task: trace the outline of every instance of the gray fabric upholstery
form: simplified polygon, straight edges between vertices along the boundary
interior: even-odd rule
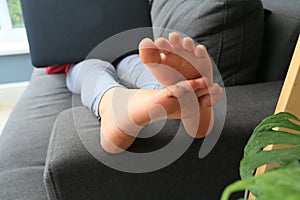
[[[227,98],[228,102],[226,122],[221,137],[213,150],[208,156],[201,160],[196,157],[203,140],[196,140],[184,155],[170,166],[155,172],[140,174],[130,174],[117,171],[102,164],[89,154],[82,144],[76,131],[72,111],[76,112],[82,120],[80,127],[86,130],[85,134],[90,134],[95,138],[95,142],[99,142],[99,124],[95,118],[87,109],[79,107],[72,110],[67,110],[74,104],[80,106],[80,99],[77,95],[72,99],[65,85],[65,75],[46,75],[43,70],[35,70],[30,85],[12,113],[0,138],[0,200],[20,199],[24,200],[59,199],[116,199],[120,197],[132,199],[218,199],[224,187],[233,181],[239,178],[238,169],[244,146],[255,126],[264,118],[272,114],[275,108],[282,82],[275,82],[231,87],[227,87]],[[272,11],[265,21],[266,32],[265,37],[263,62],[259,70],[260,80],[268,81],[282,79],[285,73],[299,30],[299,0],[263,0],[265,8]],[[130,151],[146,151],[163,146],[170,140],[179,121],[169,121],[169,123],[161,133],[149,140],[137,139]],[[107,155],[99,148],[100,155]],[[42,54],[49,54],[47,48]],[[50,144],[48,149],[49,135],[51,134]],[[38,2],[30,1],[33,5]]]
[[[152,7],[151,14],[153,22],[153,26],[167,28],[181,32],[193,38],[199,43],[204,44],[207,48],[210,55],[215,62],[222,76],[226,86],[249,83],[256,81],[256,72],[260,61],[264,26],[263,23],[263,9],[261,0],[199,0],[195,1],[177,0],[170,1],[166,0],[154,0]],[[156,30],[153,35],[156,37],[162,36],[167,37],[169,31],[161,30]]]
[[[142,27],[151,27],[151,20],[149,10],[149,4],[148,0],[130,0],[130,3],[123,0],[113,0],[107,1],[91,0],[87,1],[77,0],[66,0],[62,1],[58,0],[41,0],[37,1],[33,0],[21,0],[24,19],[30,46],[30,53],[33,65],[37,67],[44,67],[50,65],[72,64],[84,60],[91,51],[104,40],[114,35],[127,30]],[[141,37],[131,38],[131,43],[137,47]],[[109,49],[117,48],[120,46],[114,46]],[[150,34],[145,33],[148,37]],[[100,58],[105,59],[105,57]]]
[[[0,176],[0,199],[3,200],[47,200],[46,192],[43,183],[43,178],[42,180],[44,169],[43,165],[36,166],[32,166],[28,165],[27,167],[17,168],[12,168],[8,170],[1,171]],[[29,160],[33,160],[31,157]],[[26,151],[25,149],[21,151]]]
[[[44,175],[45,183],[50,199],[121,199],[154,199],[218,199],[224,187],[233,181],[239,179],[239,163],[243,153],[243,148],[254,128],[261,120],[274,112],[276,103],[281,89],[282,82],[269,83],[231,87],[227,88],[228,108],[225,126],[220,139],[211,153],[201,161],[197,156],[202,140],[196,140],[182,157],[169,166],[154,172],[139,174],[126,173],[111,169],[95,159],[86,149],[83,145],[79,135],[81,130],[99,144],[99,123],[95,118],[86,108],[78,107],[65,111],[58,116],[51,135]],[[177,121],[170,120],[165,129],[153,138],[148,140],[138,139],[129,150],[134,151],[146,151],[160,146],[155,146],[156,142],[167,143],[175,132]],[[99,145],[97,152],[101,156],[111,160],[111,156],[104,152]]]
[[[44,70],[35,70],[32,76],[31,82],[18,103],[13,110],[0,138],[0,200],[13,199],[45,199],[45,190],[43,186],[43,181],[42,176],[44,168],[47,151],[48,143],[53,124],[58,114],[71,106],[71,96],[65,85],[65,76],[62,74],[50,76],[45,74]]]
[[[266,12],[265,23],[265,31],[264,44],[263,57],[261,65],[258,71],[258,81],[267,81],[284,80],[291,60],[298,37],[300,33],[300,0],[291,0],[287,1],[277,0],[263,0],[264,8],[270,12]]]

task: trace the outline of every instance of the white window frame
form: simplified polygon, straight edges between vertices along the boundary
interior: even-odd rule
[[[25,28],[13,28],[13,27],[8,7],[7,0],[0,0],[0,23],[1,27],[0,32],[0,56],[10,55],[21,54],[28,54],[29,52],[29,47]]]

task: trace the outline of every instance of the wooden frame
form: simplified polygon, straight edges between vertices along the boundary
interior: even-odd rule
[[[277,105],[275,112],[275,114],[281,112],[289,112],[295,115],[300,118],[300,103],[299,105],[300,99],[300,34],[298,40],[292,60],[290,64],[288,72],[281,92]],[[267,170],[277,165],[275,164],[271,164],[269,165],[265,165],[258,168],[255,175],[258,175],[263,173]],[[284,145],[270,145],[265,148],[265,150],[270,150],[278,148],[283,148],[288,146]],[[251,193],[249,196],[249,200],[254,200],[255,198]]]

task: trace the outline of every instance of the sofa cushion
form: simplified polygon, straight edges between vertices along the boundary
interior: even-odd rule
[[[50,65],[59,65],[71,63],[76,63],[85,59],[88,54],[100,43],[104,40],[125,30],[142,27],[151,27],[151,21],[148,0],[131,0],[129,4],[127,1],[113,0],[108,1],[90,0],[88,2],[80,0],[42,0],[38,1],[32,0],[21,0],[22,6],[23,14],[29,42],[32,62],[35,67],[42,67]],[[143,36],[137,36],[131,39],[130,44],[137,48],[140,40]],[[121,45],[117,44],[114,46],[109,46],[110,50],[118,49]],[[153,33],[145,33],[148,36]],[[105,59],[105,57],[100,58]]]
[[[263,57],[261,65],[259,68],[258,75],[259,81],[267,81],[284,80],[290,64],[296,43],[299,37],[300,31],[300,0],[290,0],[286,1],[278,0],[263,0],[263,5],[266,10],[265,15],[265,31],[264,42]]]
[[[51,75],[47,75],[44,70],[35,70],[33,74],[29,85],[12,112],[9,118],[0,138],[0,199],[35,199],[37,200],[46,199],[46,193],[43,184],[43,174],[49,139],[54,122],[58,114],[71,106],[71,94],[66,87],[64,74]]]
[[[255,81],[257,68],[260,61],[263,35],[263,9],[261,0],[199,0],[195,1],[191,0],[154,0],[152,5],[151,14],[154,27],[159,27],[166,28],[178,31],[193,38],[199,43],[203,44],[208,48],[208,52],[215,62],[223,78],[225,86],[248,83]],[[158,29],[154,31],[154,37],[167,37],[169,30]]]
[[[180,158],[170,165],[156,171],[145,173],[129,173],[115,170],[98,161],[89,151],[96,152],[96,156],[108,160],[121,159],[122,155],[109,155],[100,148],[99,123],[89,110],[79,106],[62,112],[56,120],[50,140],[44,176],[45,185],[49,199],[119,199],[121,194],[123,199],[204,199],[219,199],[224,187],[231,183],[239,178],[239,163],[243,154],[243,149],[254,128],[260,121],[274,112],[276,103],[281,89],[282,81],[269,83],[241,86],[227,87],[227,115],[225,125],[221,136],[215,147],[209,155],[202,159],[197,156],[203,140],[195,140],[189,148]],[[162,131],[150,139],[137,139],[129,150],[135,152],[141,152],[154,150],[168,143],[174,135],[178,126],[177,121],[170,120]],[[86,144],[91,144],[88,152]],[[87,138],[92,143],[86,143]],[[123,163],[133,165],[136,163]]]

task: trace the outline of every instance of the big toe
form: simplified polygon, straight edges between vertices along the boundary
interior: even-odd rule
[[[148,38],[146,38],[141,41],[139,45],[139,53],[141,60],[144,64],[148,64],[159,63],[160,59],[160,51],[152,40]]]

